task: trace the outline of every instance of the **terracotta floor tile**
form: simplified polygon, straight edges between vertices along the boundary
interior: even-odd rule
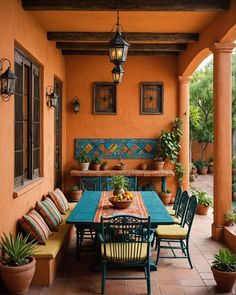
[[[216,283],[214,279],[209,279],[211,280],[203,280],[204,284],[208,287],[212,286],[216,286]]]
[[[213,275],[212,272],[203,272],[199,273],[202,279],[205,280],[212,280],[213,279]]]
[[[205,287],[184,287],[183,290],[185,295],[207,295],[209,294],[209,290]]]
[[[200,279],[197,280],[193,279],[180,279],[180,282],[182,286],[187,287],[187,286],[190,287],[198,287],[205,286],[203,281]]]
[[[161,288],[160,286],[161,295],[184,295],[183,289],[179,287],[167,286],[162,286]]]

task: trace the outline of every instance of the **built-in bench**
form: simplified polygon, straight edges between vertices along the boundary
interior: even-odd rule
[[[74,208],[77,203],[69,203],[69,209],[66,214],[67,215],[62,215],[63,223],[59,227],[59,232],[53,232],[49,237],[47,241],[46,240],[46,245],[38,245],[37,253],[33,256],[36,258],[36,269],[34,277],[32,283],[33,285],[37,285],[50,286],[55,278],[56,272],[60,263],[63,253],[68,246],[70,242],[72,235],[73,229],[73,225],[67,224],[66,225],[66,221],[71,212]]]

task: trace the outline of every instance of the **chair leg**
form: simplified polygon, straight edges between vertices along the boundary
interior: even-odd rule
[[[160,244],[161,240],[157,238],[156,246],[157,252],[156,266],[158,263],[158,262],[160,254]]]
[[[185,249],[185,245],[183,241],[181,239],[180,242],[182,252],[186,257],[187,255]]]
[[[150,274],[150,264],[149,261],[146,267],[146,273],[147,287],[148,294],[151,294],[151,289]]]
[[[102,282],[101,293],[104,294],[105,292],[105,288],[106,274],[106,262],[104,261],[102,261]]]
[[[189,240],[187,237],[186,242],[187,257],[190,265],[191,270],[193,267],[190,257],[189,248]]]

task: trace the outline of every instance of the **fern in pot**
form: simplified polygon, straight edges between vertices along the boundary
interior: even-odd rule
[[[15,238],[11,233],[7,236],[4,232],[2,239],[1,237],[0,247],[2,254],[0,265],[0,271],[2,280],[4,284],[11,294],[25,294],[28,290],[34,274],[36,261],[34,257],[32,257],[36,250],[37,246],[34,240],[29,242],[29,235],[25,236],[24,237],[22,233],[18,233]]]

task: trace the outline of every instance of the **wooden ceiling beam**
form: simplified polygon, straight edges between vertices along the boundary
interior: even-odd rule
[[[122,0],[119,4],[119,9],[125,11],[192,11],[223,11],[229,9],[229,0],[206,0],[202,1],[196,0],[145,0],[147,1],[139,0]],[[78,10],[87,11],[110,11],[117,10],[117,1],[97,0],[22,0],[22,5],[25,10],[34,11],[74,11]]]
[[[135,43],[137,44],[132,44],[129,48],[129,52],[132,51],[182,51],[186,49],[186,44],[147,44]],[[79,50],[96,50],[94,51],[103,50],[108,50],[108,43],[88,43],[68,42],[57,42],[55,46],[59,49],[68,50],[72,49]]]
[[[129,42],[157,42],[184,43],[188,43],[195,42],[199,40],[199,35],[194,33],[151,33],[149,32],[145,33],[137,32],[139,33],[133,32],[126,32],[125,35]],[[112,38],[113,34],[106,32],[48,32],[47,35],[48,40],[55,41],[67,41],[100,42],[106,42]]]
[[[178,52],[176,51],[139,51],[135,50],[137,51],[129,51],[128,56],[178,56]],[[62,50],[62,54],[65,55],[107,55],[108,58],[108,50],[74,50],[68,49],[70,50]]]

